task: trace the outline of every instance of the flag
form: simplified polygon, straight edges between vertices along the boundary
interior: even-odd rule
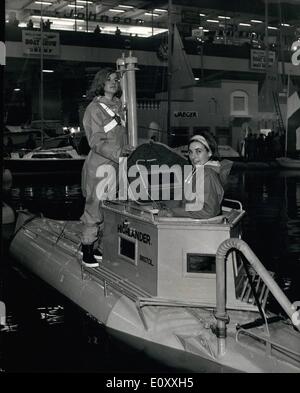
[[[296,156],[297,150],[300,151],[300,103],[299,88],[295,86],[289,75],[289,84],[287,104],[287,136],[286,140],[287,146],[286,145],[287,155],[291,157]]]
[[[274,100],[273,95],[279,93],[277,92],[282,90],[281,81],[278,74],[278,59],[275,55],[275,58],[272,64],[268,63],[268,70],[266,70],[266,76],[262,86],[260,90],[258,99],[259,107],[260,112],[274,112]]]
[[[186,54],[180,35],[177,28],[175,23],[174,30],[174,37],[173,46],[172,61],[173,67],[172,78],[172,89],[178,89],[185,86],[191,86],[195,85],[195,80],[191,65]]]

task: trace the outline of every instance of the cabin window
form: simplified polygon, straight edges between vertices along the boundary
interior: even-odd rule
[[[136,256],[136,241],[123,236],[119,236],[119,255],[121,256],[128,261],[136,265],[137,265]]]
[[[187,273],[216,273],[215,259],[215,255],[206,255],[194,253],[187,253]]]

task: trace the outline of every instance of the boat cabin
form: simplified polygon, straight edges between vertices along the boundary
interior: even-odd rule
[[[239,238],[241,234],[241,220],[244,214],[241,204],[237,202],[237,209],[223,206],[221,215],[210,219],[203,220],[187,218],[169,217],[159,217],[151,204],[140,205],[135,202],[106,201],[103,206],[105,218],[105,224],[103,244],[103,261],[102,266],[108,269],[133,286],[140,288],[150,296],[173,301],[189,302],[212,307],[216,307],[216,282],[215,255],[220,244],[225,240],[232,237]],[[226,267],[227,275],[227,307],[236,309],[258,310],[252,303],[241,301],[241,295],[244,279],[240,263],[235,253],[231,253]]]

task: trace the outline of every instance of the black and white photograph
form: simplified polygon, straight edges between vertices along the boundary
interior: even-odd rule
[[[201,391],[200,378],[205,374],[300,374],[300,0],[40,0],[4,0],[2,6],[0,54],[2,89],[2,216],[0,282],[0,376],[16,374],[96,374],[102,390],[145,391],[160,390]]]

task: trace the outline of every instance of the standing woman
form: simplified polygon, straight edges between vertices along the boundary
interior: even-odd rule
[[[99,265],[95,257],[94,246],[96,243],[100,244],[103,231],[103,220],[104,218],[101,203],[104,189],[101,196],[98,189],[96,194],[96,189],[100,179],[96,177],[96,170],[102,165],[111,165],[117,170],[120,157],[129,153],[133,150],[132,146],[127,145],[127,138],[123,111],[120,97],[122,93],[116,71],[112,69],[106,68],[99,71],[95,76],[88,93],[88,98],[93,100],[87,107],[83,119],[83,124],[88,143],[91,149],[85,161],[82,171],[82,192],[85,199],[85,205],[84,212],[81,218],[83,225],[81,238],[83,258],[82,263],[87,266],[92,267],[96,267]],[[109,186],[111,190],[117,185],[112,181]]]

